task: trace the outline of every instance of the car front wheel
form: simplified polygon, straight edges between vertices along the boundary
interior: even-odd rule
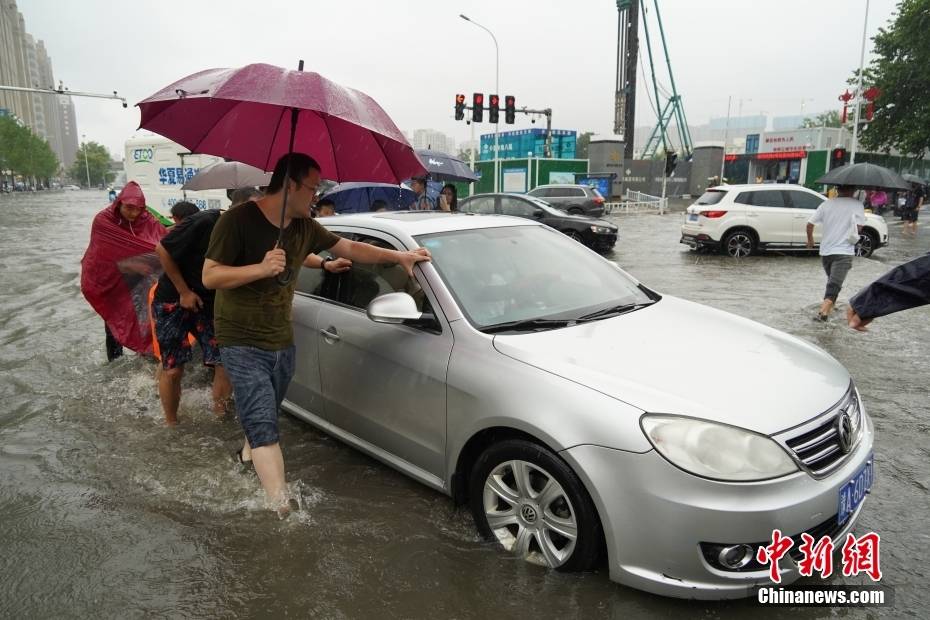
[[[584,238],[580,232],[573,230],[568,230],[562,231],[570,238],[584,245],[586,245]]]
[[[488,540],[496,542],[507,551],[527,561],[565,571],[588,570],[597,561],[602,539],[601,527],[594,505],[579,479],[567,464],[546,448],[526,440],[507,440],[488,447],[473,466],[470,478],[470,505],[479,533]]]
[[[728,233],[722,240],[721,245],[723,252],[729,256],[737,258],[745,257],[750,255],[755,251],[756,243],[754,237],[750,232],[743,230],[736,230]]]

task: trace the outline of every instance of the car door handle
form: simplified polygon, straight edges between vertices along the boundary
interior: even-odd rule
[[[747,217],[759,217],[759,214],[755,213],[747,213]]]
[[[325,338],[329,340],[337,341],[341,339],[341,338],[336,331],[334,327],[332,327],[325,329],[320,329],[320,334]]]

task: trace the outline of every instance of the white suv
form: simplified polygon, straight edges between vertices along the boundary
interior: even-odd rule
[[[806,250],[806,225],[814,210],[826,199],[823,195],[802,186],[778,184],[747,184],[743,185],[723,185],[710,188],[693,204],[687,208],[680,242],[694,249],[705,248],[719,249],[732,257],[746,256],[757,250]],[[886,222],[881,216],[868,213],[857,248],[857,255],[868,257],[878,248],[888,244],[888,230]],[[814,244],[819,244],[821,230],[818,225],[814,230]]]

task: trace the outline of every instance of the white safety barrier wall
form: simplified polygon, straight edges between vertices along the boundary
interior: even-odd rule
[[[644,212],[654,211],[661,215],[665,213],[668,209],[668,205],[667,198],[663,198],[636,191],[627,189],[621,202],[613,202],[605,203],[605,214]]]

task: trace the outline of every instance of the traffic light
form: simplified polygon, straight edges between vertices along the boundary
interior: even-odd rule
[[[677,165],[677,161],[678,157],[676,152],[672,151],[670,152],[666,152],[665,173],[667,177],[672,175]]]
[[[455,120],[464,120],[465,100],[465,94],[457,94],[455,101]]]
[[[489,97],[489,123],[493,124],[497,124],[499,121],[499,96],[496,94],[491,94]]]
[[[845,165],[847,161],[847,150],[842,147],[836,147],[831,151],[830,170]]]
[[[475,122],[482,122],[483,118],[483,113],[484,99],[482,93],[474,93],[473,96],[472,121]]]
[[[515,96],[505,96],[505,124],[514,124],[515,120]]]

